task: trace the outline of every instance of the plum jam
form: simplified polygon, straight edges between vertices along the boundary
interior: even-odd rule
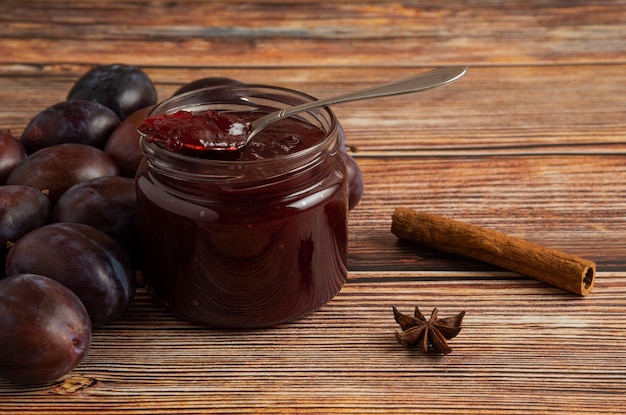
[[[204,151],[217,150],[225,150],[229,151],[236,150],[245,144],[246,133],[248,129],[249,123],[242,120],[247,113],[230,113],[223,115],[213,109],[200,113],[196,113],[189,111],[181,110],[171,114],[154,115],[146,119],[138,128],[139,132],[145,135],[150,142],[158,142],[165,146],[171,151],[184,151],[193,154],[200,154]]]
[[[239,150],[200,151],[192,146],[173,146],[167,136],[155,137],[144,132],[140,141],[146,158],[136,177],[144,261],[143,273],[149,292],[171,312],[188,320],[217,327],[232,328],[263,327],[291,321],[318,310],[338,293],[347,278],[347,240],[348,180],[346,166],[341,153],[340,129],[333,113],[327,109],[319,109],[274,123]],[[265,113],[309,101],[311,97],[291,90],[262,86],[231,85],[203,89],[176,96],[158,105],[148,116],[167,124],[171,116],[183,111],[201,118],[215,110],[243,124]],[[185,143],[199,123],[193,122],[187,127],[179,121],[177,134]]]

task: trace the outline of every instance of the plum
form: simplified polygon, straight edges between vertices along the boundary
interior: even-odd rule
[[[348,178],[349,198],[349,210],[354,209],[358,204],[362,198],[364,189],[362,172],[357,162],[348,152],[348,146],[346,142],[346,136],[345,131],[341,125],[338,125],[338,131],[341,141],[341,149],[340,154],[346,166]]]
[[[21,135],[20,140],[29,154],[42,148],[65,143],[79,143],[102,148],[111,134],[120,123],[120,119],[111,109],[97,102],[78,100],[70,100],[57,103],[45,109],[36,115],[29,123]]]
[[[48,223],[51,210],[51,205],[46,195],[42,192],[32,187],[15,185],[5,185],[0,187],[0,244],[4,245],[8,242],[15,241],[20,237],[30,231],[43,226]]]
[[[37,189],[24,186],[5,185],[0,187],[0,259],[3,265],[8,249],[8,244],[14,242],[25,234],[33,230],[48,224],[51,209],[51,205],[46,195]],[[5,275],[4,265],[0,271],[0,278]]]
[[[22,143],[15,138],[8,130],[0,129],[0,185],[4,184],[14,167],[27,157],[27,153]]]
[[[118,116],[122,120],[137,110],[156,104],[157,100],[157,94],[154,86],[147,74],[137,67],[123,64],[112,64],[110,65],[99,65],[86,72],[73,86],[68,94],[67,100],[85,100],[98,102],[113,110]]]
[[[346,166],[348,178],[349,200],[349,210],[351,210],[357,206],[361,199],[363,194],[363,178],[361,170],[359,166],[352,156],[345,151],[343,149],[340,154]]]
[[[14,168],[7,180],[7,184],[29,186],[48,191],[50,200],[53,205],[63,193],[72,186],[82,181],[98,177],[118,175],[119,169],[113,160],[103,151],[94,147],[83,144],[67,143],[44,148],[30,155]]]
[[[117,242],[102,232],[90,226],[78,223],[53,223],[37,229],[28,233],[18,240],[9,251],[6,260],[6,275],[25,273],[39,274],[55,279],[73,291],[82,301],[90,316],[93,327],[109,323],[120,317],[126,310],[135,292],[135,279],[134,270],[130,259]]]
[[[195,90],[200,89],[216,86],[229,85],[238,85],[242,84],[241,82],[230,78],[224,77],[207,77],[203,78],[200,78],[183,85],[178,89],[174,92],[172,96],[178,95]]]
[[[153,109],[153,105],[136,111],[130,115],[113,131],[105,145],[104,150],[117,164],[120,171],[121,176],[134,178],[137,170],[144,156],[140,146],[140,135],[137,128],[144,120],[149,112]]]
[[[89,225],[107,234],[119,243],[131,258],[136,267],[139,265],[140,249],[139,230],[135,184],[134,179],[117,176],[106,176],[81,182],[68,189],[56,203],[51,216],[51,222],[75,222]]]
[[[31,274],[19,274],[0,280],[0,351],[0,377],[19,384],[35,384],[53,381],[70,372],[80,363],[90,348],[92,336],[92,328],[89,316],[83,304],[73,292],[58,282],[44,276]]]

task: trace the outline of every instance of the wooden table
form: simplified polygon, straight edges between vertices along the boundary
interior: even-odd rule
[[[0,126],[18,134],[38,111],[63,99],[73,82],[94,64],[119,62],[141,66],[155,82],[161,100],[185,82],[205,76],[228,76],[247,82],[277,84],[322,97],[404,77],[439,65],[470,65],[469,73],[458,83],[417,95],[335,106],[365,177],[365,196],[350,216],[349,279],[340,294],[316,314],[277,328],[239,332],[212,330],[178,320],[154,304],[143,289],[120,321],[95,331],[91,351],[79,367],[55,384],[20,389],[0,380],[0,414],[60,414],[355,413],[495,414],[500,413],[624,413],[626,390],[626,1],[430,1],[382,2],[347,0],[336,4],[310,1],[68,1],[4,0],[0,5]],[[401,242],[390,232],[391,214],[400,205],[497,230],[596,261],[598,272],[593,293],[583,298],[493,266]],[[408,313],[418,304],[425,313],[438,306],[442,317],[466,311],[462,332],[450,342],[454,352],[438,357],[407,350],[396,342],[392,304]]]

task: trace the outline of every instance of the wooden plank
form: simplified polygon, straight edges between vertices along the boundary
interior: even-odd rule
[[[91,63],[121,61],[139,65],[212,66],[246,66],[250,67],[318,65],[323,66],[351,66],[370,65],[392,67],[465,63],[475,65],[495,64],[596,63],[624,63],[626,39],[626,1],[579,2],[538,0],[530,2],[503,2],[477,1],[454,3],[440,1],[402,2],[347,1],[332,3],[301,1],[175,1],[133,2],[117,0],[97,4],[85,0],[72,2],[28,0],[5,0],[0,5],[1,63]]]
[[[384,284],[354,280],[355,274],[337,297],[320,311],[300,321],[274,329],[236,332],[206,329],[167,316],[141,289],[128,314],[113,325],[96,329],[92,349],[82,365],[64,379],[49,387],[17,388],[0,381],[0,413],[31,414],[44,407],[47,414],[77,414],[97,410],[100,414],[211,413],[229,412],[316,413],[505,413],[513,411],[576,413],[618,413],[626,390],[624,369],[626,342],[621,333],[625,320],[621,311],[626,304],[626,273],[599,273],[595,292],[583,299],[526,279],[494,280],[475,273],[448,273],[444,280],[438,273],[415,273],[419,280],[408,280],[399,274],[379,274]],[[416,304],[427,314],[437,306],[442,317],[466,310],[463,331],[450,342],[454,352],[443,358],[406,350],[393,339],[396,328],[390,305],[409,313]]]
[[[360,154],[435,156],[475,155],[592,154],[625,154],[626,102],[621,97],[620,86],[626,83],[626,65],[575,66],[566,68],[557,65],[537,67],[472,67],[466,76],[454,84],[418,94],[351,103],[332,107],[346,131],[348,143],[356,147]],[[293,68],[168,68],[146,67],[145,71],[154,81],[161,100],[167,98],[181,85],[192,80],[209,76],[226,76],[249,83],[273,84],[300,90],[319,97],[326,97],[409,76],[427,69],[422,67],[410,68]],[[19,135],[28,122],[40,110],[64,99],[72,85],[91,66],[85,65],[45,65],[41,67],[29,65],[2,65],[0,69],[0,125]]]
[[[365,189],[362,201],[350,215],[350,267],[357,270],[408,269],[474,268],[477,264],[424,248],[399,243],[390,231],[391,216],[395,207],[407,207],[444,216],[503,232],[596,261],[600,270],[624,271],[624,241],[626,237],[626,208],[624,202],[626,171],[622,155],[509,156],[408,157],[399,158],[359,156],[357,160],[363,172]]]

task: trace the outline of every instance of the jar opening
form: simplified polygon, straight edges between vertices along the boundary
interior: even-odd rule
[[[169,98],[158,105],[146,117],[174,114],[179,111],[186,111],[197,115],[211,110],[226,114],[236,113],[253,119],[264,114],[314,100],[312,96],[285,88],[262,85],[243,85],[216,86],[192,91]],[[144,152],[149,159],[156,157],[197,165],[223,166],[268,164],[306,158],[330,149],[334,153],[339,147],[337,138],[338,122],[333,112],[328,108],[320,108],[289,117],[294,121],[318,129],[322,137],[316,141],[290,150],[261,157],[238,158],[237,151],[257,151],[254,147],[264,147],[263,143],[258,142],[256,137],[242,150],[217,150],[201,154],[188,154],[172,151],[155,142],[151,142],[149,135],[141,134],[141,145]]]

